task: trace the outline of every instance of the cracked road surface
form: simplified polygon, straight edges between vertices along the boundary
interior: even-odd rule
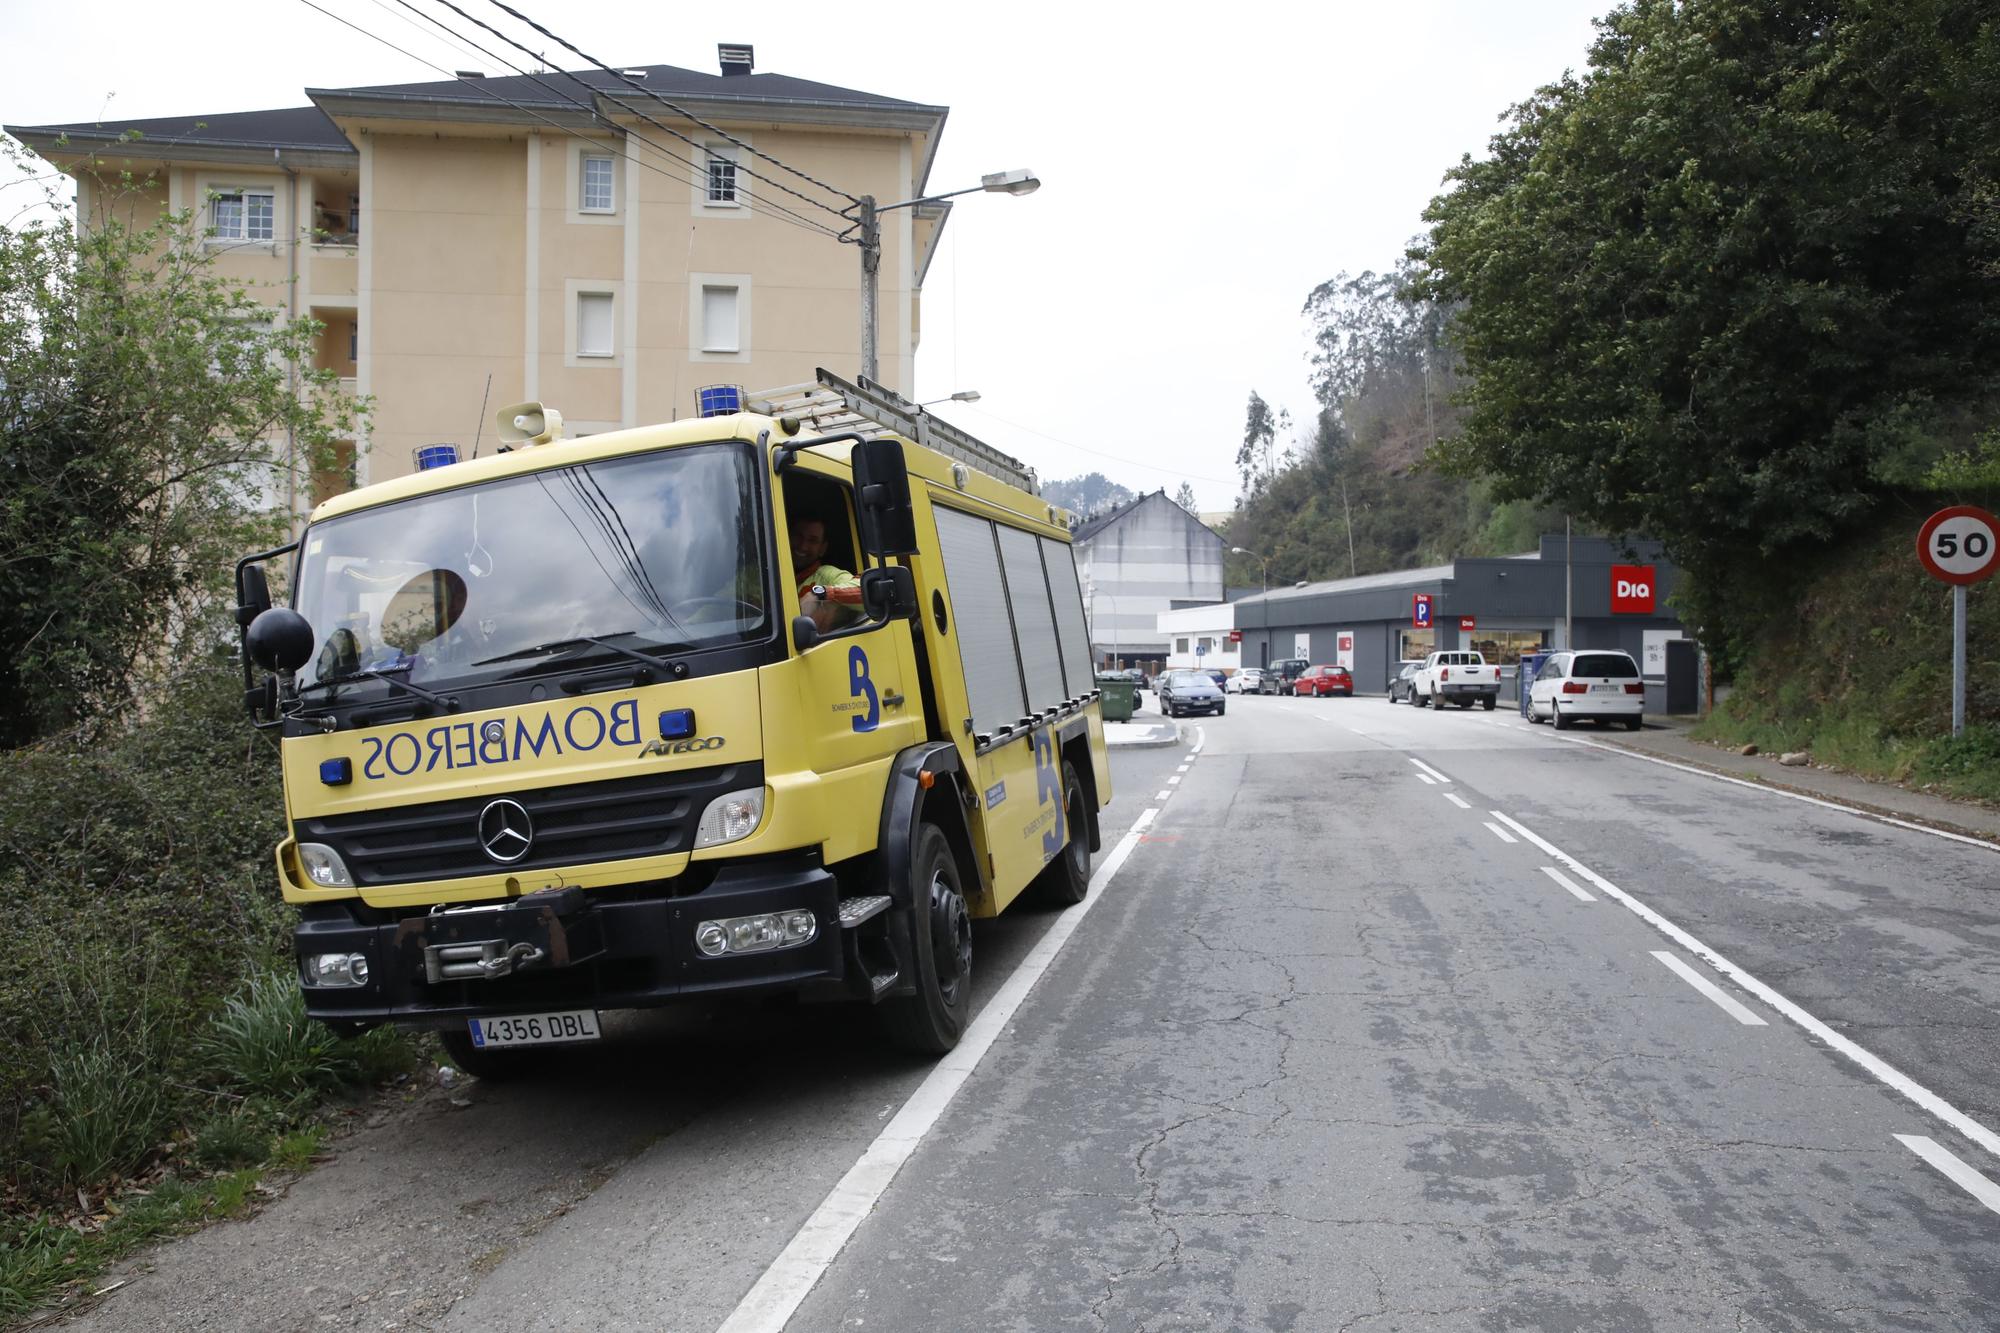
[[[1146,810],[1157,810],[1122,866],[784,1326],[833,1329],[1712,1330],[1991,1330],[2000,1304],[2000,895],[2000,854],[1559,740],[1503,714],[1419,712],[1378,700],[1242,699],[1203,728],[1204,748],[1118,753],[1106,853]],[[891,1055],[839,1010],[653,1016],[541,1086],[476,1087],[467,1111],[434,1106],[362,1135],[262,1216],[159,1251],[135,1283],[75,1323],[91,1328],[718,1329],[931,1071]],[[977,941],[982,1006],[1057,918],[1032,912],[985,925]]]

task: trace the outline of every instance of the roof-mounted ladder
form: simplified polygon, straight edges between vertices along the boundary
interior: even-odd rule
[[[869,437],[894,433],[1035,495],[1039,492],[1035,470],[934,416],[893,391],[865,379],[853,384],[819,367],[814,382],[749,393],[749,409],[774,417],[794,417],[826,434],[853,431]],[[809,448],[810,439],[797,442]]]

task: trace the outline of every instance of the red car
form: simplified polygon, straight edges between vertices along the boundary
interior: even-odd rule
[[[1292,684],[1292,693],[1296,696],[1324,696],[1336,694],[1352,697],[1354,690],[1352,678],[1348,670],[1340,666],[1316,665],[1307,668]]]

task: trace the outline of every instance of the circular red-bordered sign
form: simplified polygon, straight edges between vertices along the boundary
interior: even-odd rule
[[[2000,566],[2000,521],[1988,512],[1973,506],[1953,506],[1934,513],[1922,526],[1917,537],[1917,551],[1921,564],[1935,578],[1954,585],[1970,585],[1992,576]]]

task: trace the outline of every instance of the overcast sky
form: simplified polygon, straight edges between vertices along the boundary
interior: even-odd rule
[[[759,69],[952,108],[930,188],[956,190],[992,170],[1031,166],[1045,183],[1032,197],[973,195],[960,200],[926,285],[918,397],[976,388],[983,400],[940,411],[1053,478],[1096,470],[1137,491],[1192,482],[1203,510],[1234,507],[1234,458],[1251,390],[1304,421],[1312,417],[1302,305],[1312,287],[1337,273],[1392,268],[1451,164],[1483,149],[1505,107],[1585,60],[1594,19],[1612,0],[1341,0],[1223,9],[1021,1],[977,10],[885,0],[858,6],[746,0],[726,15],[693,5],[520,1],[516,7],[610,65],[667,64],[714,72],[718,41],[753,43]],[[69,5],[0,2],[0,49],[8,53],[0,123],[40,124],[304,106],[303,89],[445,78],[426,65],[511,72],[428,34],[395,0],[314,0],[328,10],[410,52],[396,52],[296,0],[212,0],[194,9],[106,0]],[[457,0],[487,22],[507,21],[487,0]],[[471,26],[430,0],[413,0],[467,32]]]

